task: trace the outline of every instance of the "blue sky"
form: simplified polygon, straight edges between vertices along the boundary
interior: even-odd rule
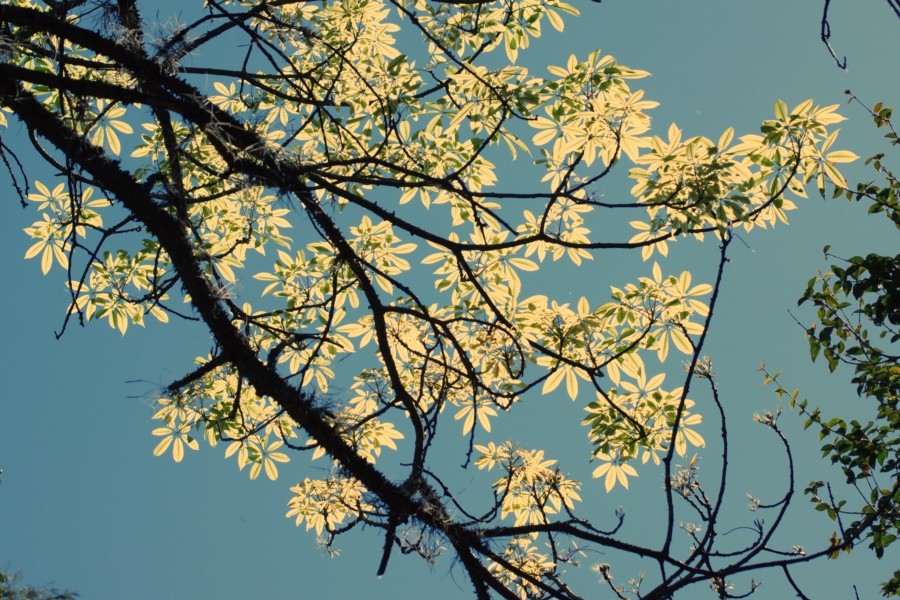
[[[0,240],[0,259],[5,282],[0,321],[4,332],[0,372],[4,385],[0,423],[0,568],[21,569],[29,583],[56,583],[89,599],[349,597],[398,598],[428,596],[434,600],[469,597],[471,591],[461,571],[445,559],[433,567],[395,552],[385,578],[375,580],[382,539],[377,531],[357,531],[340,540],[341,558],[328,559],[315,547],[314,538],[284,518],[289,486],[320,468],[299,457],[287,466],[277,482],[251,481],[215,448],[191,454],[180,464],[152,457],[151,417],[155,390],[189,370],[191,359],[210,350],[209,335],[192,323],[131,328],[124,338],[101,322],[70,328],[61,341],[54,338],[64,316],[66,296],[58,271],[42,278],[38,263],[21,259],[30,242],[20,230],[37,218],[9,192],[0,206],[7,233]],[[610,0],[578,4],[583,16],[568,20],[565,35],[548,31],[524,60],[533,70],[599,48],[629,66],[650,71],[653,77],[637,82],[661,106],[653,111],[655,132],[662,135],[673,120],[689,135],[717,136],[731,125],[738,135],[756,131],[778,97],[793,105],[811,96],[820,104],[843,103],[845,87],[869,103],[900,104],[896,59],[900,54],[900,24],[882,2],[835,2],[832,11],[833,44],[839,55],[848,55],[849,70],[839,71],[818,38],[821,2],[686,0],[675,2]],[[822,365],[810,365],[805,340],[787,312],[822,261],[820,248],[830,242],[838,254],[897,251],[896,231],[845,202],[811,198],[792,214],[791,227],[754,232],[735,245],[709,344],[730,418],[734,456],[729,498],[735,526],[754,518],[742,511],[746,491],[761,497],[779,492],[785,473],[772,436],[749,418],[776,403],[755,369],[761,361],[785,372],[786,381],[815,402],[853,411],[854,394],[846,373],[829,376]],[[812,566],[797,573],[813,598],[852,597],[852,584],[858,584],[861,598],[876,597],[876,582],[888,576],[891,555],[880,563],[860,548],[849,559]],[[659,487],[659,475],[646,470],[627,493],[605,494],[598,481],[586,481],[582,497],[610,515],[618,504],[628,512],[624,537],[648,541],[657,539],[654,497]],[[544,398],[502,424],[494,439],[538,440],[562,422],[581,420],[582,406],[561,397]],[[579,273],[562,270],[546,275],[548,284],[577,290],[571,279],[603,289],[648,273],[638,256],[608,255]],[[848,106],[839,145],[864,157],[887,149],[861,109]],[[833,527],[799,498],[780,543],[787,546],[824,539]],[[795,435],[801,483],[830,474],[817,460],[816,436],[801,432],[794,414],[781,418],[786,431]],[[715,263],[715,247],[680,242],[674,246],[666,271],[693,270],[698,281]],[[586,470],[587,439],[576,437],[552,440],[563,469]],[[612,197],[626,193],[630,185],[623,168],[611,176],[602,191]],[[760,595],[767,598],[784,595],[780,575],[771,572]],[[848,181],[872,178],[871,171],[859,164],[845,169]],[[144,9],[144,19],[168,19],[163,2]],[[45,166],[27,163],[31,177],[48,180]],[[503,166],[499,182],[516,177],[520,164]],[[458,473],[460,487],[484,482],[473,474]],[[2,135],[23,141],[23,132],[14,125]],[[185,6],[183,21],[194,11]]]

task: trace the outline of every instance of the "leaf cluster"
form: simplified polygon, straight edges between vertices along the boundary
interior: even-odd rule
[[[843,514],[853,520],[846,526],[841,522],[842,539],[848,542],[859,538],[866,539],[879,559],[900,534],[900,369],[900,257],[871,253],[844,259],[831,265],[829,270],[811,279],[798,304],[811,304],[816,310],[817,321],[806,330],[812,361],[823,356],[830,372],[845,364],[853,369],[852,381],[861,400],[874,405],[873,419],[866,421],[823,416],[820,409],[810,407],[807,401],[796,401],[797,392],[791,393],[791,404],[806,416],[805,427],[817,427],[824,443],[821,454],[840,467],[848,483],[857,489],[861,507],[851,512],[845,500],[835,501],[829,486],[827,495],[823,493],[824,482],[814,482],[806,489],[817,509],[838,522]],[[900,183],[883,164],[883,154],[867,160],[884,179],[885,184],[863,183],[854,190],[836,190],[835,195],[845,195],[848,200],[868,201],[870,214],[886,218],[899,228],[898,199]],[[890,122],[891,110],[879,103],[869,110],[877,127],[888,126],[893,132],[887,136],[893,145],[898,143]],[[882,586],[885,595],[897,595],[900,580],[896,572],[893,578]],[[826,245],[825,258],[837,259]]]

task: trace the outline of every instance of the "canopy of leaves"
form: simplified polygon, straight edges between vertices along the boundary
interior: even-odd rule
[[[761,419],[785,447],[791,479],[768,524],[754,522],[755,540],[738,551],[719,551],[717,523],[727,472],[727,431],[713,371],[703,351],[734,232],[781,224],[810,186],[847,188],[839,166],[858,157],[836,147],[837,105],[777,102],[758,134],[688,137],[673,123],[661,137],[651,130],[652,101],[633,85],[646,74],[597,51],[534,71],[521,64],[531,41],[579,12],[561,0],[476,2],[350,0],[318,2],[208,1],[202,18],[151,34],[135,2],[15,2],[0,5],[4,56],[0,68],[0,121],[15,118],[28,130],[34,151],[62,174],[58,181],[30,181],[5,139],[0,152],[23,203],[37,210],[26,255],[46,274],[61,273],[71,301],[65,320],[103,320],[118,331],[177,318],[201,321],[213,339],[213,351],[197,356],[195,368],[161,391],[154,416],[155,453],[179,462],[203,444],[223,449],[250,478],[277,479],[302,450],[326,464],[292,486],[287,516],[331,545],[338,534],[366,524],[385,536],[378,572],[385,572],[393,548],[431,560],[450,548],[479,597],[578,597],[564,576],[591,545],[652,560],[658,574],[650,589],[613,583],[608,564],[594,565],[599,580],[621,597],[667,598],[684,587],[709,581],[718,597],[729,597],[730,576],[763,568],[789,566],[834,553],[873,530],[871,522],[815,552],[775,549],[769,544],[794,495],[790,449],[773,416]],[[585,452],[607,492],[649,469],[661,472],[668,520],[659,548],[635,545],[581,516],[585,483],[564,471],[546,451],[491,437],[497,421],[558,390],[584,407]],[[575,301],[558,289],[532,290],[538,273],[560,263],[580,267],[611,250],[639,250],[644,260],[664,260],[672,243],[710,240],[718,271],[708,284],[655,262],[635,281],[596,286]],[[722,423],[721,483],[711,495],[700,486],[695,450],[705,446],[693,383],[702,380],[708,414]],[[494,474],[482,482],[489,499],[457,489],[435,469],[436,440],[450,437],[458,462]],[[605,201],[597,187],[623,161],[633,186],[628,200]],[[496,163],[510,159],[535,165],[533,181],[499,182]],[[240,62],[216,53],[235,36],[245,52]]]

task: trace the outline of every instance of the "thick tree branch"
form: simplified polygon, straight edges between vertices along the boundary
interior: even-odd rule
[[[322,409],[316,406],[310,397],[288,384],[274,371],[261,361],[246,339],[235,327],[214,286],[203,273],[185,229],[178,219],[154,202],[147,190],[116,162],[106,157],[101,150],[70,129],[54,115],[48,111],[28,92],[9,78],[3,77],[0,81],[0,103],[12,109],[25,125],[49,141],[89,174],[143,224],[165,249],[196,309],[222,349],[222,355],[238,369],[259,394],[271,397],[339,463],[393,511],[412,516],[426,525],[444,533],[458,551],[479,548],[481,543],[474,533],[453,523],[442,506],[412,499],[412,494],[421,493],[420,489],[407,491],[389,481],[383,474],[351,448],[326,420]],[[463,562],[469,571],[477,570],[474,562]]]

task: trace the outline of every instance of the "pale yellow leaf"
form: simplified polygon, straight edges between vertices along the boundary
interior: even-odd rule
[[[545,381],[542,388],[542,393],[545,394],[549,393],[556,389],[560,384],[565,376],[566,370],[562,368],[558,368],[554,371],[553,371]]]

